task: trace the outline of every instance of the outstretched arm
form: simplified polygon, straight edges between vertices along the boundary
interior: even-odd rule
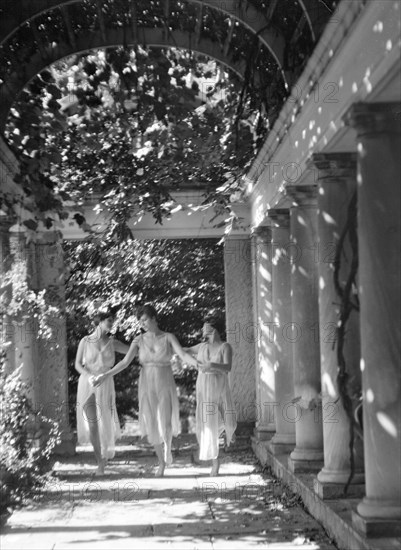
[[[121,354],[127,354],[130,348],[128,345],[118,340],[114,340],[114,350]]]
[[[83,365],[83,356],[84,352],[85,340],[81,338],[78,348],[75,360],[75,368],[79,374],[90,374],[85,369]]]
[[[139,346],[138,348],[138,343],[134,340],[128,350],[128,352],[123,359],[119,362],[111,369],[105,373],[97,376],[93,385],[97,386],[101,384],[107,377],[113,376],[118,373],[125,369],[131,362],[134,359],[138,352]]]
[[[168,333],[168,338],[172,347],[174,351],[183,361],[192,365],[193,366],[197,367],[198,365],[196,358],[191,355],[183,349],[175,335]]]

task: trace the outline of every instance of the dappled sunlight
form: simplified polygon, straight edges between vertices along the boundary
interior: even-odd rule
[[[333,225],[337,225],[337,223],[335,219],[329,214],[326,212],[322,212],[322,216],[324,220],[327,224]]]
[[[301,225],[305,227],[307,226],[306,221],[304,217],[300,215],[297,215],[297,220],[299,223]]]
[[[377,419],[380,424],[383,428],[391,437],[396,438],[398,437],[398,430],[397,426],[393,420],[385,413],[381,411],[380,411],[376,413]]]
[[[306,270],[306,269],[301,266],[299,266],[298,270],[303,276],[307,278],[309,277],[309,273]]]
[[[176,456],[172,467],[167,469],[165,477],[157,479],[149,467],[156,458],[140,454],[147,448],[138,442],[130,451],[121,452],[117,445],[117,454],[107,468],[121,467],[120,478],[116,479],[106,471],[106,475],[96,478],[88,475],[82,468],[87,457],[85,452],[71,458],[63,458],[58,465],[53,485],[64,488],[60,491],[49,485],[38,500],[27,509],[15,512],[5,533],[12,545],[2,545],[7,548],[42,547],[36,543],[50,537],[53,547],[66,546],[83,547],[87,544],[95,547],[106,543],[117,548],[155,548],[167,544],[175,548],[253,548],[262,547],[288,550],[302,548],[308,550],[331,549],[332,545],[317,522],[299,505],[299,498],[277,480],[266,474],[260,467],[252,451],[238,449],[220,453],[221,463],[220,476],[209,477],[209,467],[193,465],[188,453]],[[80,468],[82,477],[59,477],[58,472]],[[24,542],[29,537],[29,545]]]
[[[322,391],[327,393],[329,397],[333,398],[337,397],[337,393],[336,388],[332,379],[332,378],[329,373],[326,372],[322,374]]]
[[[370,388],[366,390],[365,396],[367,403],[373,403],[375,396],[374,398],[374,393],[372,389]]]

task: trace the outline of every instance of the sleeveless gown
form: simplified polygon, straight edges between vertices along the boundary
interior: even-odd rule
[[[199,460],[206,460],[217,459],[219,452],[219,438],[225,430],[227,445],[231,443],[237,425],[235,408],[229,384],[228,372],[208,373],[199,372],[196,384],[196,433],[199,446]],[[210,352],[208,343],[202,343],[198,351],[197,360],[202,363],[210,362],[217,363],[224,363],[224,346],[230,345],[224,342],[212,356]]]
[[[146,340],[143,333],[134,339],[139,348],[139,360],[142,367],[140,374],[138,387],[139,407],[139,422],[142,437],[147,437],[150,444],[159,445],[168,440],[169,435],[176,436],[180,433],[179,406],[177,391],[172,371],[171,362],[173,351],[167,337],[167,332],[156,337],[153,348]],[[171,433],[169,434],[168,422],[171,418]]]
[[[77,398],[77,432],[78,444],[85,445],[90,444],[89,429],[89,422],[94,419],[87,418],[84,407],[91,394],[95,394],[97,417],[102,457],[109,459],[114,457],[115,453],[115,441],[120,435],[120,426],[117,413],[115,395],[114,381],[113,377],[108,377],[99,387],[93,387],[90,383],[87,376],[81,374],[78,381]],[[84,337],[84,357],[85,369],[94,375],[100,374],[106,372],[112,368],[115,362],[115,354],[113,340],[111,339],[99,350],[93,341],[91,343],[90,338]]]

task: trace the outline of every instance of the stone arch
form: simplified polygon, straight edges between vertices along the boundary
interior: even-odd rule
[[[136,0],[127,0],[122,9],[129,8],[130,25],[114,28],[108,28],[104,20],[103,5],[102,0],[96,0],[98,28],[83,37],[75,32],[68,14],[68,6],[80,4],[82,0],[19,0],[19,11],[15,10],[15,0],[5,0],[4,11],[6,15],[0,21],[0,44],[7,52],[7,45],[11,43],[23,27],[29,27],[28,48],[19,47],[18,38],[11,48],[14,57],[9,74],[5,74],[0,91],[1,104],[0,109],[0,131],[4,130],[8,113],[16,96],[31,79],[44,68],[59,59],[72,54],[98,48],[142,43],[158,47],[175,47],[188,49],[202,53],[217,60],[234,71],[238,76],[243,77],[246,66],[245,56],[235,62],[229,54],[230,44],[235,22],[258,40],[259,48],[265,48],[276,64],[286,86],[292,84],[293,78],[291,71],[285,70],[285,53],[287,44],[282,32],[271,27],[270,21],[277,4],[277,0],[272,1],[265,13],[248,3],[237,0],[185,0],[186,4],[197,5],[197,31],[193,33],[169,28],[168,20],[171,16],[169,0],[162,0],[160,5],[165,11],[165,20],[163,26],[152,28],[137,27],[137,17],[135,13]],[[227,36],[224,47],[218,42],[202,34],[202,15],[204,9],[211,9],[218,13],[227,15],[231,23],[231,35]],[[322,15],[321,3],[316,0],[296,0],[303,11],[303,18],[294,30],[293,41],[306,23],[309,27],[313,38],[317,37],[323,22],[327,17],[327,13]],[[56,11],[63,16],[66,36],[59,41],[51,43],[47,36],[42,36],[36,26],[35,20],[43,14],[55,15]]]
[[[48,46],[44,52],[36,52],[30,59],[23,73],[14,72],[0,89],[0,132],[4,131],[8,114],[17,95],[32,79],[44,69],[56,61],[74,54],[102,48],[117,47],[122,45],[129,46],[134,46],[135,42],[130,28],[121,28],[107,31],[105,36],[99,31],[85,37],[77,38],[74,45],[63,41],[54,46]],[[141,44],[152,47],[171,47],[189,50],[203,54],[220,62],[242,79],[244,75],[246,64],[245,60],[234,61],[227,58],[221,51],[218,44],[209,39],[203,38],[196,42],[192,43],[190,35],[181,31],[171,31],[167,34],[162,28],[140,28],[138,32]]]

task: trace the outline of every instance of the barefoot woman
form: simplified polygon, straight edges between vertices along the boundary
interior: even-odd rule
[[[145,305],[138,310],[137,316],[145,333],[138,336],[134,339],[125,358],[102,377],[112,376],[127,367],[135,356],[139,354],[139,360],[142,367],[139,380],[138,394],[139,398],[139,420],[142,437],[147,436],[148,440],[154,447],[159,463],[156,476],[163,476],[165,467],[172,463],[172,455],[171,451],[172,437],[177,435],[180,431],[178,397],[171,365],[172,355],[177,354],[185,361],[196,366],[196,360],[184,351],[174,335],[163,331],[158,327],[156,309],[150,305]]]
[[[115,351],[125,354],[129,349],[127,345],[109,336],[113,323],[113,315],[108,311],[100,311],[94,317],[95,330],[79,342],[75,363],[76,370],[80,373],[77,392],[77,428],[78,442],[83,445],[91,443],[93,447],[95,456],[98,464],[97,475],[103,475],[107,459],[114,458],[115,450],[115,442],[120,433],[120,427],[116,409],[114,382],[112,378],[108,379],[107,383],[95,388],[96,377],[107,371],[115,364]]]
[[[218,328],[222,331],[222,324],[216,316],[205,318],[202,333],[204,342],[192,347],[188,351],[196,354],[199,372],[196,385],[196,433],[199,446],[199,460],[212,460],[212,467],[210,475],[217,475],[219,471],[219,437],[225,432],[227,446],[232,441],[237,424],[234,406],[229,384],[228,376],[232,363],[232,348],[229,344],[221,340]]]

